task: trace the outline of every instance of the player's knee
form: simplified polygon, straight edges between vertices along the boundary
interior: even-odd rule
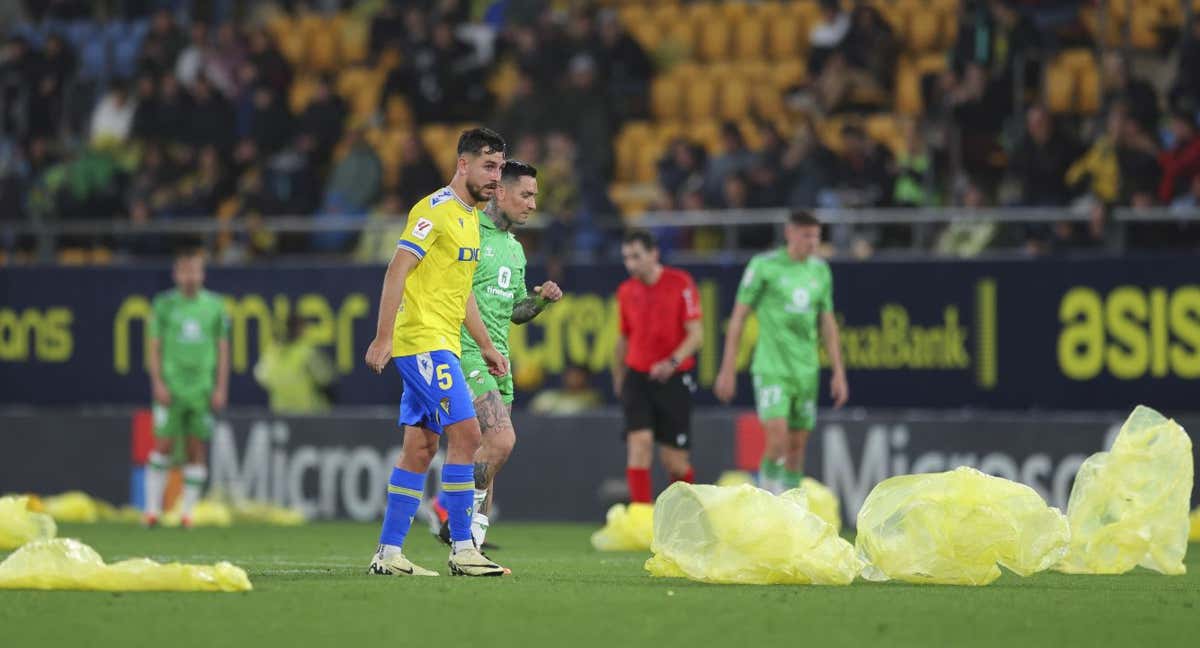
[[[510,427],[502,427],[494,433],[486,435],[482,438],[481,447],[486,448],[488,456],[495,461],[504,461],[510,456],[515,446],[516,440],[515,431]]]
[[[653,453],[653,435],[648,431],[639,431],[628,434],[627,443],[628,462],[631,467],[640,468],[648,468],[651,464]]]

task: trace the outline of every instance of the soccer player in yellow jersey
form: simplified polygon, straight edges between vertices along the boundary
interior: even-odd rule
[[[499,576],[508,571],[483,555],[472,541],[471,528],[474,488],[473,459],[482,439],[470,391],[460,367],[460,334],[463,324],[480,347],[490,374],[506,375],[508,362],[491,341],[473,298],[472,283],[479,250],[479,205],[491,200],[498,185],[504,161],[505,142],[498,134],[482,127],[464,132],[459,140],[456,172],[450,184],[418,202],[410,211],[404,234],[389,265],[383,284],[376,337],[366,353],[366,363],[378,374],[391,361],[402,376],[404,388],[400,406],[399,424],[404,427],[403,449],[390,479],[379,547],[369,569],[369,574],[434,576],[438,573],[413,564],[402,554],[402,546],[420,502],[427,470],[439,446],[439,436],[444,431],[448,441],[447,459],[441,474],[441,488],[446,494],[452,545],[448,566],[452,575]]]

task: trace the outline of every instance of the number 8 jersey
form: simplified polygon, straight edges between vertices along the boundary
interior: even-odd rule
[[[473,291],[482,317],[492,341],[500,352],[507,356],[509,352],[508,344],[510,321],[515,303],[528,297],[525,279],[526,258],[523,247],[511,232],[499,230],[486,214],[481,214],[479,220],[480,253],[473,280]],[[481,354],[479,348],[464,326],[461,331],[461,343],[464,356]]]

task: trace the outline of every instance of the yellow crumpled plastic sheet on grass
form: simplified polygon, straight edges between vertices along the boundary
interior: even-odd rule
[[[652,576],[687,578],[705,582],[735,584],[808,584],[845,585],[852,582],[863,566],[849,543],[838,536],[834,528],[808,509],[807,497],[802,489],[795,489],[777,497],[750,485],[727,487],[675,483],[657,499],[654,512],[653,556],[644,566]]]
[[[27,543],[0,563],[0,589],[81,590],[112,591],[194,591],[231,592],[250,591],[252,586],[245,571],[227,562],[220,562],[213,565],[161,564],[145,558],[132,559],[106,565],[96,550],[74,539],[49,539]]]
[[[653,532],[653,505],[644,503],[633,503],[629,505],[621,504],[612,505],[607,513],[605,526],[591,535],[591,544],[597,551],[646,551],[650,549]]]
[[[858,515],[856,544],[859,557],[869,563],[861,574],[865,579],[879,581],[891,579],[914,583],[974,585],[988,585],[1002,575],[997,563],[1024,577],[1052,567],[1065,555],[1071,536],[1067,522],[1060,510],[1049,507],[1031,487],[986,474],[965,466],[948,472],[899,476],[880,482],[867,497]]]
[[[28,542],[43,539],[53,538],[57,532],[55,521],[47,514],[30,511],[28,507],[28,496],[6,496],[0,498],[0,551],[8,551],[19,547]]]
[[[1069,500],[1067,513],[1072,533],[1070,551],[1057,569],[1067,573],[1120,574],[1139,565],[1165,574],[1176,575],[1186,573],[1184,561],[1188,541],[1190,496],[1193,484],[1193,465],[1191,440],[1181,426],[1148,407],[1138,406],[1124,423],[1109,452],[1095,453],[1085,461],[1078,472]]]

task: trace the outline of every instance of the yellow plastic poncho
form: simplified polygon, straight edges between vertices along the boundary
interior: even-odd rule
[[[1187,572],[1184,563],[1189,533],[1189,501],[1193,483],[1192,442],[1181,426],[1148,407],[1138,406],[1124,423],[1109,452],[1096,453],[1086,460],[1077,474],[1068,505],[1068,516],[1072,534],[1070,550],[1057,569],[1069,573],[1120,574],[1138,565],[1166,574],[1177,575]]]
[[[605,526],[591,535],[591,544],[597,551],[646,551],[650,549],[653,531],[653,505],[644,503],[633,503],[629,505],[621,504],[612,505],[607,513]]]
[[[5,496],[0,499],[0,551],[8,551],[17,548],[30,541],[52,538],[56,535],[57,527],[52,517],[46,514],[30,511],[28,507],[28,496]]]
[[[998,564],[1024,576],[1050,568],[1064,556],[1071,536],[1066,519],[1058,509],[1050,508],[1031,487],[985,474],[967,466],[947,472],[898,476],[883,481],[870,492],[858,515],[856,544],[859,557],[869,563],[862,574],[865,579],[879,581],[893,579],[912,583],[984,585],[995,581],[1001,574]]]
[[[795,489],[778,497],[749,485],[727,487],[675,483],[657,499],[654,514],[653,556],[644,567],[654,577],[682,577],[705,582],[739,584],[806,584],[845,585],[852,582],[863,566],[849,543],[838,536],[834,528],[808,509],[807,498],[802,489]]]
[[[194,591],[229,592],[250,591],[252,586],[245,571],[227,562],[220,562],[213,565],[161,564],[145,558],[126,560],[108,566],[94,549],[74,539],[49,539],[27,543],[0,563],[0,589],[83,590],[114,591]]]

